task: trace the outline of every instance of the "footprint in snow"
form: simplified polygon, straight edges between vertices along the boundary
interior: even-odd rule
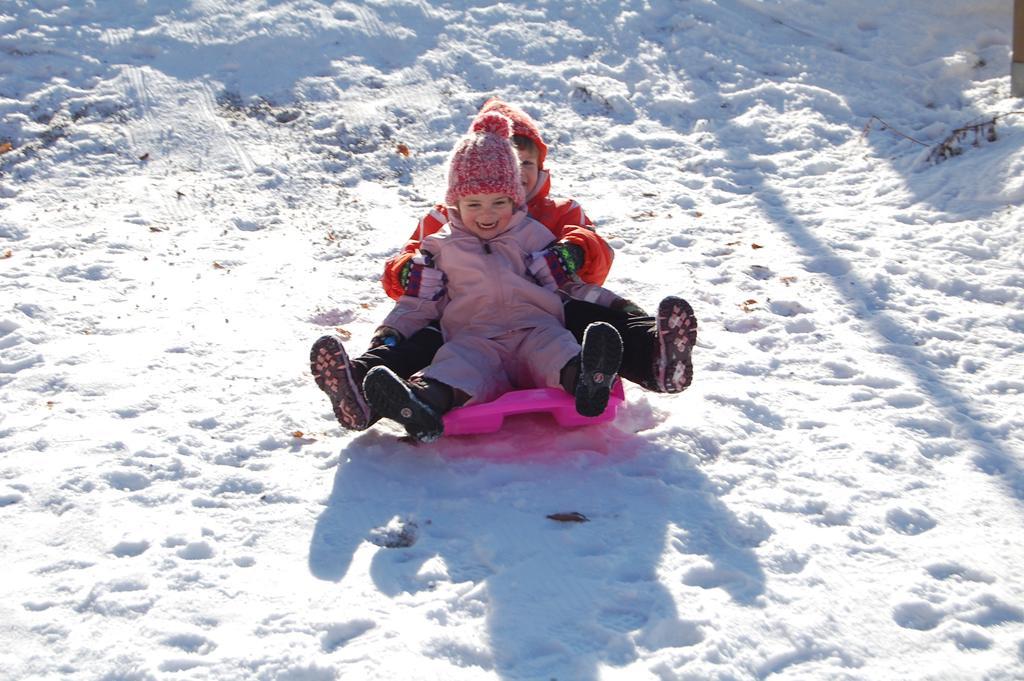
[[[910,409],[922,405],[925,399],[920,396],[912,393],[895,393],[885,397],[885,401],[894,408],[901,409]]]
[[[1024,610],[1020,607],[1004,601],[1000,598],[990,593],[984,593],[973,599],[957,616],[961,621],[985,627],[992,627],[1004,624],[1024,621]]]
[[[964,597],[964,589],[973,589],[994,583],[996,579],[984,572],[952,562],[944,562],[926,566],[926,572],[939,584],[930,584],[921,591],[929,593],[929,600],[907,601],[896,606],[893,611],[893,618],[900,627],[924,631],[934,629],[946,619],[954,620],[951,626],[945,628],[946,636],[961,650],[986,650],[996,643],[990,636],[982,632],[978,627],[991,628],[1000,634],[1006,631],[1001,625],[1024,622],[1024,608],[1009,602],[988,591],[976,592],[970,597]]]
[[[181,547],[176,551],[176,555],[181,558],[187,560],[205,560],[214,557],[214,549],[207,541],[198,541],[196,542],[190,542]]]
[[[191,541],[179,536],[173,536],[167,538],[163,543],[163,548],[173,549],[177,556],[185,560],[204,560],[212,558],[215,553],[213,545],[205,540]]]
[[[902,534],[911,536],[921,534],[932,529],[937,525],[937,521],[924,511],[919,509],[908,510],[896,508],[890,510],[886,515],[887,522],[892,529]]]
[[[378,626],[373,620],[357,619],[346,622],[327,625],[321,638],[321,648],[326,653],[332,653],[345,646],[353,640]]]
[[[116,544],[110,549],[110,553],[119,558],[135,557],[140,555],[150,548],[150,543],[142,539],[136,540],[124,540]]]
[[[201,635],[195,634],[174,634],[161,641],[163,645],[181,650],[187,653],[205,655],[209,653],[217,647],[215,642]]]
[[[966,651],[987,650],[995,643],[994,639],[975,629],[965,628],[965,629],[953,631],[949,637],[959,649]]]
[[[926,571],[935,579],[940,581],[955,580],[984,583],[993,583],[996,579],[989,574],[952,562],[947,562],[943,563],[937,563],[926,567]]]
[[[150,486],[151,480],[146,476],[139,473],[128,471],[115,471],[102,475],[111,487],[117,490],[129,492],[138,492]]]
[[[904,628],[925,631],[933,629],[939,625],[946,613],[926,601],[914,601],[906,602],[896,606],[893,613],[893,618],[898,625]]]
[[[93,613],[104,616],[132,618],[146,614],[160,598],[149,591],[149,585],[143,578],[120,578],[95,584],[84,599],[73,608],[79,613]]]

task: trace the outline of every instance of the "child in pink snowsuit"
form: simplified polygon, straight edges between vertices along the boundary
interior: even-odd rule
[[[383,365],[369,371],[362,386],[375,411],[402,424],[417,440],[431,441],[443,434],[442,414],[461,403],[489,401],[515,387],[561,387],[575,395],[577,412],[591,416],[603,412],[621,361],[622,345],[618,332],[610,324],[598,323],[588,326],[581,346],[565,327],[562,303],[569,296],[603,305],[614,303],[619,297],[598,286],[574,280],[559,281],[555,291],[541,285],[530,275],[531,254],[543,252],[553,239],[549,229],[527,216],[518,158],[510,142],[511,122],[498,112],[487,112],[477,117],[469,134],[456,145],[449,165],[447,200],[450,224],[423,240],[418,258],[441,271],[448,282],[440,295],[430,300],[410,294],[418,289],[413,281],[381,326],[406,338],[439,317],[445,342],[429,366],[405,382]]]

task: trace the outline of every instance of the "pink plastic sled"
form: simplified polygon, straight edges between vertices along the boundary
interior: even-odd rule
[[[495,432],[501,428],[506,416],[534,412],[550,412],[560,426],[569,427],[598,424],[614,420],[619,405],[625,400],[621,379],[613,387],[606,410],[598,416],[590,417],[582,416],[576,412],[574,398],[558,388],[542,388],[513,390],[490,402],[456,408],[449,412],[444,417],[444,435],[465,435]]]

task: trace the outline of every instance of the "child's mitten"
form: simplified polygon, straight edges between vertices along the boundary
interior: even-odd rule
[[[405,294],[427,300],[439,300],[446,292],[447,279],[445,274],[434,266],[433,258],[430,253],[421,251],[403,268],[401,279]]]
[[[553,291],[560,288],[573,279],[576,272],[583,264],[584,254],[583,249],[576,245],[566,242],[554,242],[545,249],[532,253],[528,269],[540,286]]]

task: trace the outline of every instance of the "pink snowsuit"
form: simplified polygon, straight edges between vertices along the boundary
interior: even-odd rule
[[[548,246],[553,240],[551,231],[521,210],[513,216],[508,230],[486,241],[465,229],[455,208],[449,210],[450,224],[423,239],[421,250],[432,255],[434,265],[445,273],[448,281],[446,294],[434,302],[403,294],[382,324],[394,328],[407,337],[439,317],[445,342],[422,375],[459,389],[471,396],[469,403],[490,401],[513,388],[559,386],[561,368],[581,351],[578,343],[564,325],[563,296],[569,296],[608,306],[619,297],[596,285],[572,281],[557,293],[538,285],[527,270],[531,254]]]

